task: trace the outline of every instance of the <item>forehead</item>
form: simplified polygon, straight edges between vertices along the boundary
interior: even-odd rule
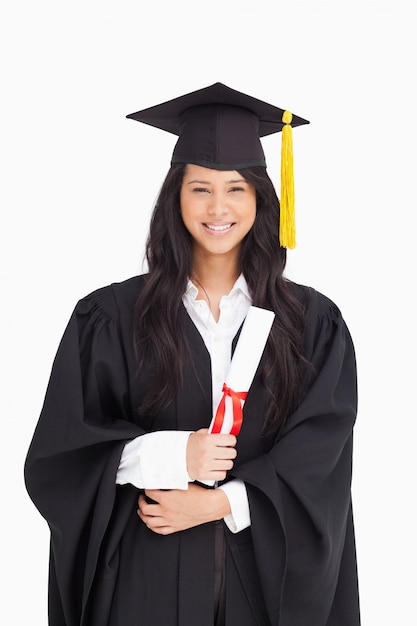
[[[187,164],[184,174],[184,182],[191,182],[194,180],[200,182],[213,183],[225,183],[235,181],[244,181],[245,179],[235,170],[220,170],[208,168],[193,164]]]

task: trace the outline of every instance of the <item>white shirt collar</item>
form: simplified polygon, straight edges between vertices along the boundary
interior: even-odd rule
[[[234,293],[239,290],[247,297],[247,299],[251,301],[251,297],[247,283],[245,278],[243,274],[240,274],[233,286],[228,296],[232,295]],[[198,294],[198,290],[191,280],[189,278],[187,285],[185,293],[191,298],[189,299],[195,300]]]

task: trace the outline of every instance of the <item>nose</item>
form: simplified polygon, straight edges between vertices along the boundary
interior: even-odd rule
[[[220,194],[212,194],[207,210],[209,215],[217,217],[221,216],[227,213],[227,206],[224,197]]]

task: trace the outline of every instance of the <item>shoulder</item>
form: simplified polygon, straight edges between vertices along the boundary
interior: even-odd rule
[[[290,288],[294,296],[302,303],[305,312],[304,343],[305,354],[309,360],[313,360],[313,354],[318,353],[324,354],[334,346],[338,345],[342,346],[353,345],[349,330],[339,307],[331,298],[312,287],[291,283]]]
[[[118,319],[126,313],[132,311],[138,294],[144,283],[145,275],[138,275],[120,282],[115,282],[99,288],[81,298],[77,303],[75,311],[79,314],[90,314],[94,313],[99,316],[112,320]]]
[[[326,295],[322,293],[311,287],[308,288],[309,298],[309,308],[310,314],[312,314],[319,318],[326,316],[337,319],[342,317],[340,309],[336,303],[330,298]]]
[[[303,285],[290,281],[289,282],[289,288],[293,296],[302,303],[306,311],[308,317],[311,321],[324,316],[341,317],[341,311],[335,302],[329,297],[310,286]]]

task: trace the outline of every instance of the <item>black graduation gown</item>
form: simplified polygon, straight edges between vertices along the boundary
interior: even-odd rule
[[[191,343],[194,363],[188,363],[183,386],[172,404],[154,418],[137,419],[137,411],[150,371],[137,378],[131,335],[133,303],[142,284],[141,276],[96,291],[78,303],[66,329],[55,358],[42,412],[26,459],[25,478],[29,494],[50,526],[49,624],[55,626],[213,626],[213,567],[214,523],[164,537],[149,531],[136,515],[138,490],[131,486],[115,486],[115,477],[124,443],[145,432],[170,429],[192,430],[208,426],[212,412],[210,359],[204,343],[184,309],[185,327]],[[227,626],[358,626],[359,618],[356,562],[351,505],[352,434],[356,411],[356,375],[354,351],[349,333],[338,308],[327,298],[310,288],[305,354],[318,371],[301,404],[288,421],[282,437],[272,448],[260,434],[268,398],[256,375],[245,404],[243,425],[237,441],[238,454],[232,474],[246,482],[251,515],[251,527],[234,535],[225,528],[227,543]]]

